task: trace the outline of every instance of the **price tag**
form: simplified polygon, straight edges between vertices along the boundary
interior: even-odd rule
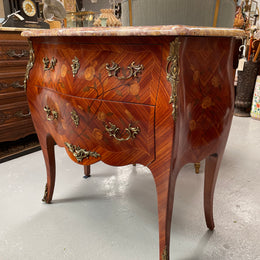
[[[240,61],[239,62],[237,70],[239,71],[243,71],[245,62],[246,62],[246,58],[242,58],[238,60]]]

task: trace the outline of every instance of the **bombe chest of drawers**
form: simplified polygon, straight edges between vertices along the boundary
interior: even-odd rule
[[[24,79],[26,70],[26,66],[29,58],[29,46],[27,40],[21,36],[21,30],[14,28],[0,28],[0,142],[13,141],[26,136],[35,132],[31,118],[25,92],[24,83]]]
[[[206,222],[209,229],[214,229],[213,212],[213,194],[218,172],[231,125],[234,101],[233,80],[233,63],[235,47],[235,38],[244,35],[241,30],[174,26],[151,27],[93,28],[40,30],[36,32],[30,31],[23,33],[29,40],[31,46],[30,53],[30,60],[27,67],[27,94],[31,113],[43,152],[47,171],[47,182],[44,199],[47,203],[51,202],[54,188],[55,176],[54,142],[65,148],[70,158],[77,163],[84,165],[90,165],[98,161],[102,161],[110,165],[116,166],[139,163],[149,167],[156,183],[158,203],[159,235],[160,240],[159,259],[164,260],[169,259],[170,228],[176,179],[179,171],[186,163],[199,161],[206,158],[205,175],[204,203]]]

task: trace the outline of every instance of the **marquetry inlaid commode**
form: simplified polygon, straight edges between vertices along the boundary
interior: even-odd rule
[[[47,171],[47,182],[44,199],[47,203],[51,203],[55,181],[55,169],[54,144],[64,147],[72,161],[87,166],[99,161],[116,166],[138,163],[148,166],[152,173],[156,184],[158,203],[160,250],[160,259],[169,259],[169,251],[170,229],[175,183],[178,173],[184,164],[191,162],[196,163],[206,157],[204,203],[206,222],[209,229],[214,229],[213,214],[213,194],[217,175],[231,125],[234,95],[233,90],[233,65],[235,45],[235,37],[244,35],[240,30],[174,26],[155,27],[90,28],[29,31],[22,34],[28,38],[31,45],[30,58],[27,68],[27,94],[31,113],[43,152]]]
[[[24,137],[35,132],[31,118],[25,92],[24,81],[27,63],[29,59],[29,49],[28,42],[20,35],[21,31],[14,28],[0,28],[0,142],[11,141]]]

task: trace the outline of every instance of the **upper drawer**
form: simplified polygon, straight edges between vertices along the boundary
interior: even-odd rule
[[[27,43],[25,42],[5,41],[0,40],[0,61],[7,61],[15,63],[15,61],[22,60],[27,61],[29,57],[29,47]],[[5,63],[1,62],[0,62],[0,67],[2,63],[3,64]]]
[[[162,49],[160,45],[138,44],[64,44],[58,45],[43,43],[33,47],[37,48],[34,67],[31,73],[36,80],[31,84],[53,89],[62,93],[75,96],[106,100],[121,101],[154,105],[155,103],[161,69],[161,63]]]

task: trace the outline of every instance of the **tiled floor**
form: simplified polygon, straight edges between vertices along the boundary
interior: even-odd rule
[[[83,167],[72,162],[62,148],[56,147],[57,173],[56,185],[52,204],[48,205],[41,202],[46,180],[43,158],[40,151],[0,164],[0,260],[58,260],[62,259],[79,260],[158,260],[158,235],[156,194],[154,181],[148,169],[140,165],[115,168],[99,163],[92,167],[93,176],[88,179],[83,179]],[[191,164],[185,166],[180,173],[177,183],[172,225],[171,244],[170,254],[172,259],[206,260],[213,259],[255,260],[260,258],[260,122],[247,118],[234,117],[232,128],[220,171],[215,194],[214,214],[216,227],[214,232],[208,231],[204,222],[202,194],[203,188],[203,168],[200,174],[196,175]]]

